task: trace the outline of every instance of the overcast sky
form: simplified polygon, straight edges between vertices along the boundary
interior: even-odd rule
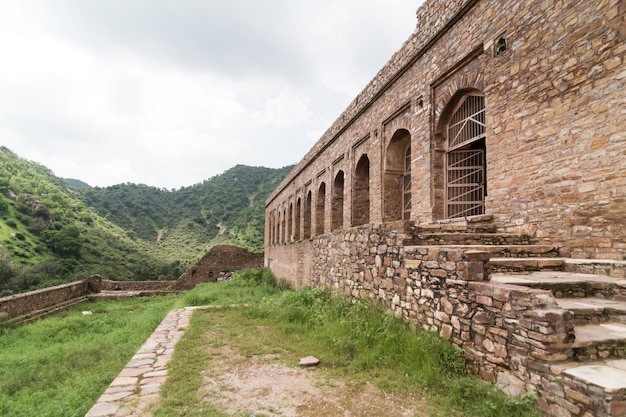
[[[220,173],[237,164],[276,167],[297,163],[415,29],[415,13],[422,0],[38,0],[0,0],[0,143],[24,158],[43,164],[59,176],[80,179],[95,187],[128,182],[139,183],[172,189],[195,184]]]

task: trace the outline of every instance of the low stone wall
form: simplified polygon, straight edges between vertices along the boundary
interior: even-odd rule
[[[101,285],[101,289],[104,291],[165,291],[170,290],[175,285],[177,281],[122,281],[102,280]]]
[[[12,319],[30,314],[34,312],[46,309],[85,295],[92,291],[96,292],[98,277],[91,277],[91,278],[61,285],[0,298],[0,318],[8,319]]]
[[[573,357],[573,350],[558,349],[559,345],[572,341],[574,325],[570,312],[559,308],[554,297],[549,291],[489,282],[489,254],[484,252],[442,247],[403,246],[411,231],[398,224],[375,224],[323,235],[301,243],[273,246],[271,256],[281,259],[281,248],[296,253],[301,252],[313,259],[311,281],[312,287],[325,287],[354,299],[372,299],[394,312],[395,316],[439,334],[461,348],[472,371],[495,383],[507,393],[516,395],[526,391],[536,391],[544,398],[554,398],[553,388],[555,379],[550,370],[550,363]],[[275,262],[277,277],[294,278],[280,274],[280,264]],[[568,398],[574,409],[576,399]]]

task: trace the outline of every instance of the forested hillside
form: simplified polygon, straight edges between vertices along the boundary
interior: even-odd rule
[[[230,243],[257,251],[263,250],[264,200],[291,168],[275,169],[237,166],[202,183],[171,191],[143,185],[125,184],[104,188],[91,187],[79,180],[65,181],[40,164],[20,158],[8,149],[0,146],[0,296],[35,288],[53,285],[97,274],[109,279],[138,280],[175,279],[216,243]]]
[[[269,194],[287,174],[292,166],[279,169],[238,165],[223,173],[198,184],[171,191],[148,186],[127,183],[104,188],[80,188],[76,190],[83,202],[97,210],[99,214],[128,231],[135,238],[149,242],[151,251],[170,261],[179,260],[185,265],[191,264],[215,244],[231,244],[259,252],[263,251],[264,223],[264,203]]]

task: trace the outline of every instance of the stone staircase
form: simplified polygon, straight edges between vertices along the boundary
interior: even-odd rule
[[[570,340],[548,343],[539,347],[547,352],[540,366],[550,375],[549,380],[540,384],[540,405],[545,414],[553,416],[611,417],[626,416],[626,261],[596,260],[583,260],[559,257],[558,247],[536,244],[530,236],[498,233],[490,215],[414,226],[412,245],[473,249],[490,253],[491,282],[550,291],[556,300],[556,308],[569,312],[573,325],[573,336]]]

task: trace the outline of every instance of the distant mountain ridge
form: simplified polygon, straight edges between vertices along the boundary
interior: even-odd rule
[[[104,188],[92,187],[80,180],[59,178],[41,164],[23,159],[5,147],[0,147],[0,296],[39,287],[53,285],[98,273],[106,278],[123,280],[174,279],[197,260],[211,247],[218,244],[233,244],[259,253],[263,249],[264,203],[266,198],[292,167],[276,169],[238,165],[201,183],[171,191],[129,183]]]
[[[79,199],[110,221],[133,233],[135,237],[149,242],[158,243],[178,253],[178,258],[185,257],[190,248],[185,249],[186,253],[181,253],[172,245],[178,245],[181,249],[186,247],[184,240],[196,239],[198,245],[207,249],[215,244],[233,244],[257,252],[262,252],[264,235],[264,204],[267,197],[294,166],[289,166],[278,169],[237,165],[223,173],[197,184],[170,191],[150,186],[128,183],[107,187],[91,187],[77,189]]]

